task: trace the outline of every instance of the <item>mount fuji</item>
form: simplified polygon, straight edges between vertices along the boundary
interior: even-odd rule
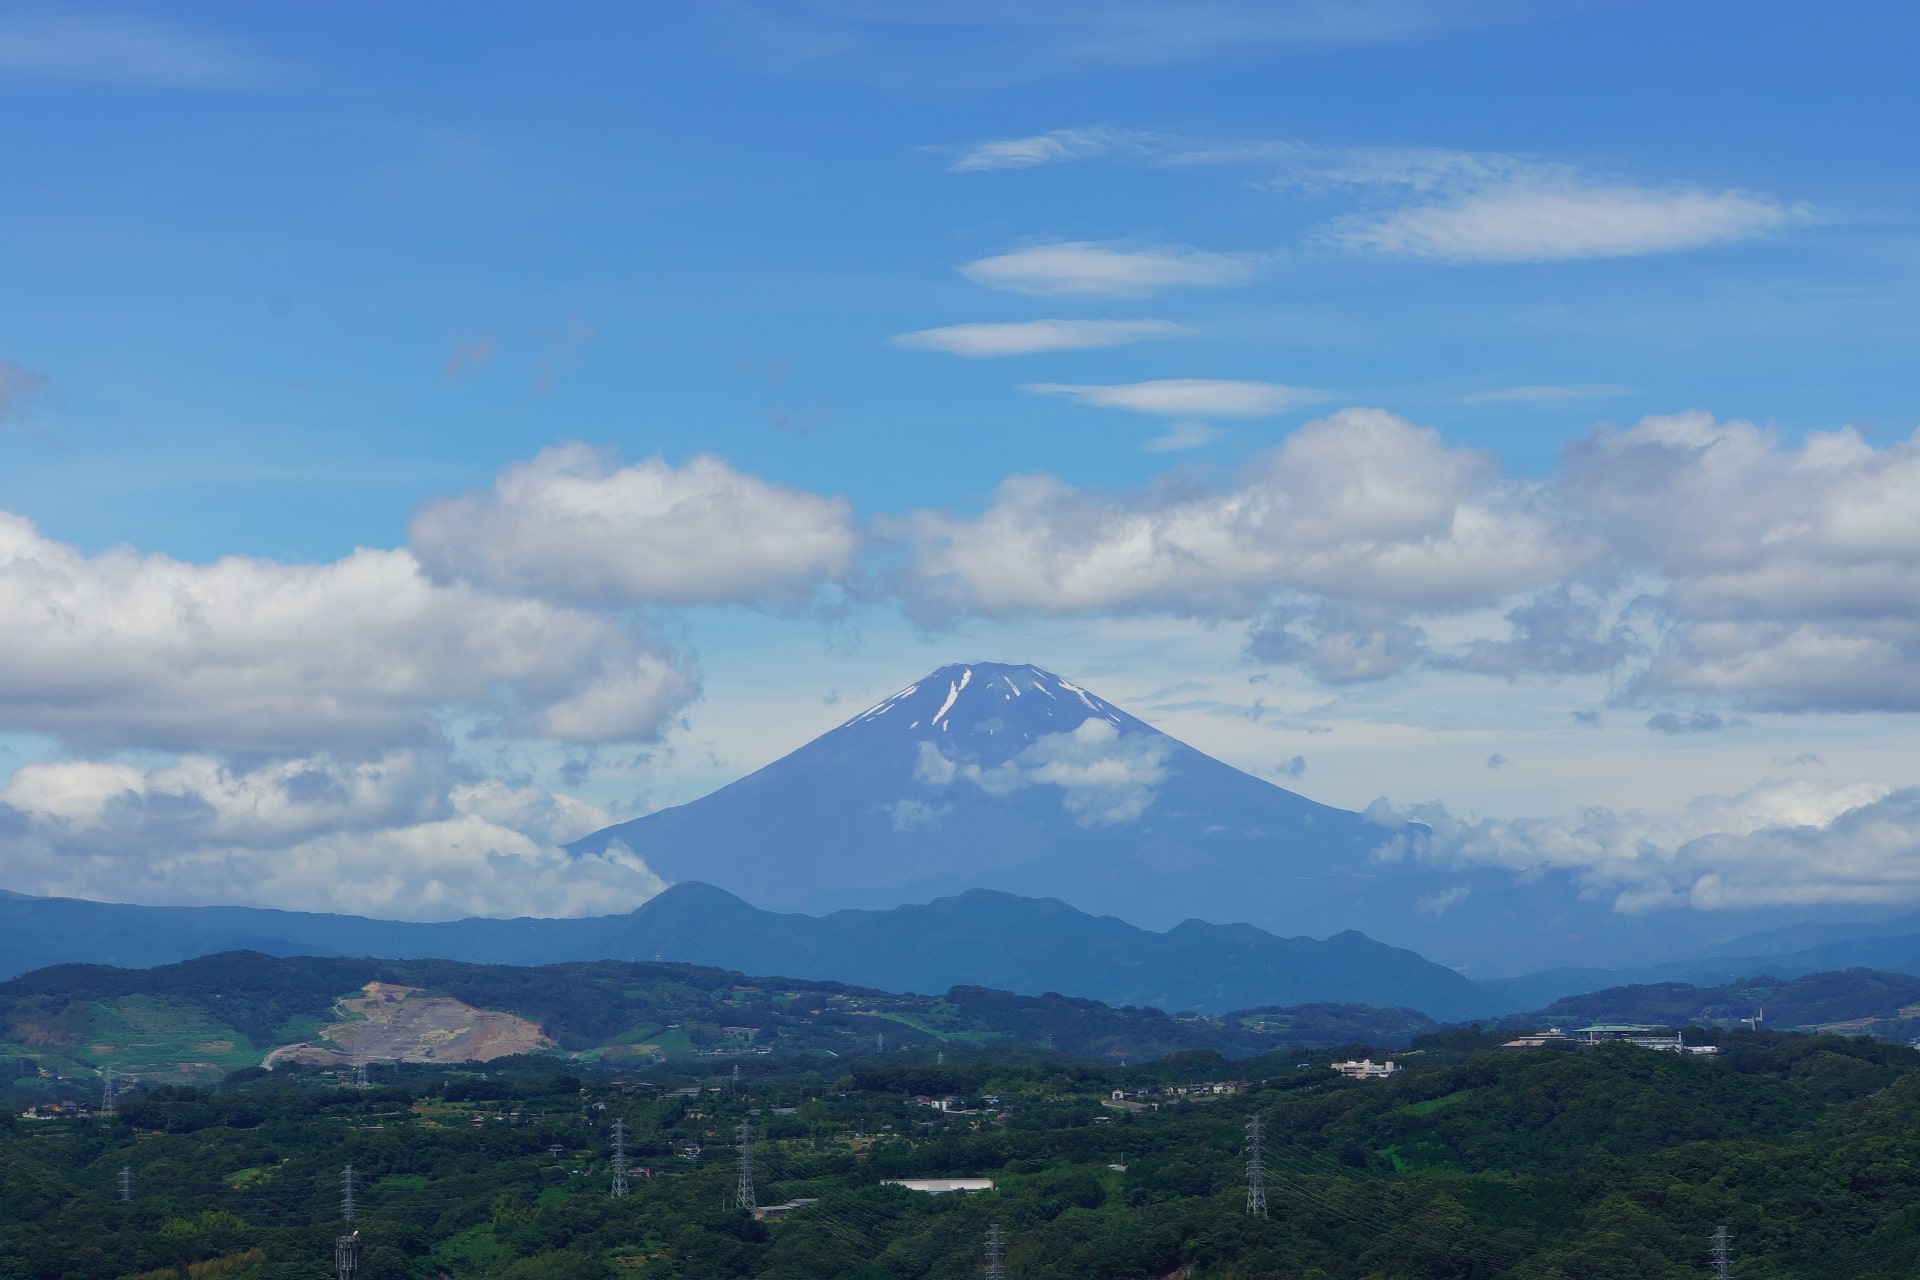
[[[1813,917],[1779,910],[1623,916],[1565,872],[1435,868],[1374,858],[1391,833],[1359,814],[1320,804],[1206,756],[1069,680],[1034,666],[976,663],[943,667],[784,757],[698,800],[599,831],[570,846],[585,853],[619,840],[670,882],[704,881],[770,910],[816,914],[852,908],[889,908],[979,889],[1052,899],[1159,931],[1191,919],[1321,937],[1352,928],[1482,977],[1504,977],[1557,966],[1617,967],[1710,956],[1737,937]]]
[[[1368,856],[1386,834],[1356,814],[1328,807],[1248,775],[1172,738],[1078,685],[1037,667],[978,663],[943,667],[772,764],[699,800],[597,832],[572,846],[584,853],[620,840],[668,881],[704,880],[773,910],[820,912],[852,907],[889,907],[982,887],[1062,900],[1154,929],[1194,917],[1269,926],[1291,920],[1307,905],[1361,891],[1383,878]]]

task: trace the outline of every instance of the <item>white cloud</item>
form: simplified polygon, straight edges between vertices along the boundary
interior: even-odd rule
[[[202,565],[120,549],[91,557],[40,535],[27,520],[0,512],[0,615],[8,618],[6,646],[0,649],[0,726],[49,734],[86,747],[137,746],[275,755],[322,749],[357,751],[432,738],[437,714],[447,710],[498,716],[511,731],[538,736],[636,740],[654,738],[697,691],[691,665],[632,627],[590,612],[483,592],[466,584],[434,585],[408,552],[361,549],[333,563],[309,565],[232,557]]]
[[[1061,396],[1081,404],[1168,416],[1264,417],[1276,415],[1325,398],[1325,392],[1261,381],[1202,379],[1165,379],[1130,384],[1098,385],[1043,383],[1028,384],[1023,388],[1031,393]]]
[[[1239,166],[1268,170],[1267,187],[1282,194],[1327,194],[1355,188],[1384,188],[1411,202],[1383,212],[1371,210],[1334,221],[1324,238],[1352,251],[1460,262],[1542,262],[1643,255],[1701,248],[1764,237],[1813,219],[1811,210],[1761,194],[1672,183],[1649,184],[1532,156],[1412,147],[1327,147],[1287,140],[1215,140],[1102,128],[1084,128],[984,144],[968,150],[954,169],[1023,168],[1065,160],[1115,156],[1165,166]]]
[[[405,751],[354,764],[322,756],[288,759],[245,771],[197,755],[151,769],[114,762],[80,761],[24,765],[0,791],[0,842],[12,890],[149,904],[230,903],[413,919],[532,915],[565,916],[628,911],[665,887],[643,861],[621,846],[597,856],[573,856],[556,843],[608,823],[610,815],[585,802],[533,788],[456,782],[437,759]]]
[[[1632,388],[1617,384],[1531,384],[1490,390],[1466,395],[1462,399],[1467,403],[1513,403],[1550,405],[1622,397],[1632,394]]]
[[[1283,592],[1391,603],[1404,608],[1450,608],[1491,601],[1552,582],[1581,562],[1588,551],[1533,510],[1528,492],[1500,484],[1491,457],[1445,446],[1436,433],[1381,411],[1349,409],[1308,424],[1218,488],[1168,485],[1125,497],[1076,490],[1048,476],[1015,476],[1001,485],[989,510],[971,519],[923,511],[913,526],[923,591],[938,609],[1000,616],[1142,610],[1245,617]]]
[[[1742,422],[1716,423],[1704,413],[1648,418],[1629,430],[1596,429],[1570,450],[1556,487],[1570,512],[1604,534],[1617,564],[1658,577],[1651,605],[1664,628],[1652,660],[1632,686],[1641,697],[1682,694],[1725,699],[1759,710],[1920,710],[1920,435],[1876,449],[1851,430],[1809,433],[1797,447],[1783,448],[1773,432]]]
[[[1203,447],[1215,441],[1222,433],[1211,425],[1195,421],[1171,423],[1164,433],[1147,441],[1142,447],[1148,452],[1172,452],[1185,451]]]
[[[264,69],[255,61],[203,38],[135,18],[70,12],[35,15],[15,13],[0,20],[0,71],[119,84],[209,90],[241,88],[257,82]]]
[[[1576,870],[1593,890],[1612,896],[1617,910],[1633,911],[1682,906],[1706,910],[1819,903],[1920,902],[1920,791],[1867,783],[1838,786],[1796,779],[1764,782],[1739,796],[1703,796],[1671,814],[1591,808],[1557,818],[1469,822],[1455,818],[1437,803],[1397,809],[1381,800],[1367,811],[1376,821],[1398,829],[1376,855],[1387,860],[1408,858],[1449,867],[1492,865],[1518,870],[1549,867]]]
[[[1117,152],[1136,151],[1151,145],[1155,135],[1097,126],[1056,130],[1043,134],[1020,138],[996,140],[971,145],[949,166],[952,172],[972,172],[1031,168],[1052,163],[1096,157]]]
[[[975,284],[1035,296],[1142,297],[1173,287],[1229,287],[1250,283],[1264,262],[1264,255],[1208,253],[1186,248],[1128,249],[1084,241],[1043,245],[976,260],[959,268]]]
[[[603,606],[805,602],[821,584],[843,576],[861,540],[847,501],[773,485],[707,456],[676,469],[658,457],[620,468],[605,451],[571,445],[546,449],[530,461],[504,468],[489,491],[428,502],[409,527],[411,547],[437,582],[462,581],[566,603]]]
[[[1337,227],[1334,238],[1348,248],[1385,254],[1468,262],[1537,262],[1644,255],[1705,247],[1761,237],[1808,218],[1806,212],[1767,198],[1735,191],[1713,192],[1695,189],[1659,189],[1640,186],[1522,181],[1484,188],[1378,217],[1366,217]]]
[[[891,339],[896,345],[914,349],[938,351],[974,358],[1029,354],[1042,352],[1110,347],[1150,340],[1187,336],[1195,332],[1190,327],[1166,320],[1078,320],[1044,319],[1022,322],[960,324],[899,335]]]
[[[1167,779],[1172,742],[1161,735],[1123,734],[1109,721],[1098,717],[1086,720],[1070,732],[1041,735],[1009,761],[989,768],[948,759],[932,742],[922,742],[914,778],[924,786],[940,788],[964,781],[997,798],[1034,785],[1059,787],[1062,805],[1079,826],[1095,828],[1137,821],[1156,798],[1158,786]],[[900,820],[896,805],[896,830]]]

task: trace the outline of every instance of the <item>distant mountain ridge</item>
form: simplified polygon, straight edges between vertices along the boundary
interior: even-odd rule
[[[1710,956],[1733,938],[1844,915],[1844,908],[1818,907],[1687,912],[1681,929],[1670,912],[1621,913],[1566,868],[1446,867],[1392,854],[1393,829],[1361,814],[1321,804],[1201,753],[1075,682],[1030,664],[972,663],[944,666],[786,755],[707,796],[596,832],[570,846],[577,852],[598,851],[618,840],[670,882],[708,882],[771,910],[810,913],[917,903],[981,888],[1068,903],[1160,931],[1190,919],[1252,924],[1272,934],[1323,937],[1350,929],[1460,968],[1477,979],[1568,966],[1597,969]]]
[[[1060,902],[982,891],[888,911],[844,911],[821,917],[765,912],[711,885],[677,884],[629,914],[603,917],[418,923],[231,907],[156,908],[8,895],[0,898],[0,957],[9,975],[73,960],[147,967],[232,948],[238,938],[250,949],[278,955],[367,955],[520,965],[589,960],[674,961],[923,993],[971,984],[1034,995],[1052,991],[1114,1004],[1203,1011],[1330,1002],[1409,1007],[1444,1021],[1490,1011],[1476,986],[1454,971],[1353,932],[1327,939],[1281,938],[1246,925],[1216,926],[1193,920],[1164,933],[1144,931],[1115,918],[1091,916]]]

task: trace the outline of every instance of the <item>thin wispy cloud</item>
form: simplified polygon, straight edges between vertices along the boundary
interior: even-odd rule
[[[1045,383],[1027,384],[1023,389],[1031,393],[1063,397],[1085,405],[1167,416],[1267,417],[1322,400],[1326,393],[1311,389],[1260,381],[1201,379],[1165,379],[1128,384],[1096,385]]]
[[[267,69],[261,61],[203,37],[142,19],[72,11],[0,17],[0,72],[149,87],[201,90],[229,90],[247,87],[263,79]]]
[[[11,361],[0,360],[0,423],[19,413],[24,412],[29,404],[46,390],[50,382],[43,374]]]
[[[1216,428],[1204,422],[1189,421],[1172,424],[1167,431],[1145,443],[1142,447],[1149,452],[1179,452],[1204,447],[1218,439],[1222,433]]]
[[[1618,384],[1530,384],[1472,393],[1462,397],[1465,403],[1515,403],[1535,405],[1550,405],[1624,397],[1632,394],[1633,388]]]
[[[1466,262],[1540,262],[1635,256],[1694,249],[1759,238],[1810,219],[1808,211],[1763,196],[1685,188],[1659,189],[1633,185],[1547,184],[1521,182],[1479,190],[1378,217],[1364,217],[1342,223],[1330,234],[1343,247],[1386,255]]]
[[[979,259],[958,268],[969,280],[987,287],[1042,297],[1143,297],[1174,287],[1230,287],[1251,283],[1263,265],[1266,255],[1246,253],[1210,253],[1182,247],[1133,249],[1085,241],[1043,245]]]
[[[1410,199],[1399,208],[1340,217],[1320,232],[1319,240],[1357,253],[1458,262],[1544,262],[1634,256],[1697,249],[1762,238],[1815,219],[1812,209],[1759,193],[1671,183],[1655,185],[1539,157],[1435,148],[1323,147],[1291,140],[1220,140],[1093,126],[971,145],[950,168],[957,172],[1031,167],[1108,156],[1167,166],[1237,166],[1268,169],[1267,187],[1280,195],[1324,195],[1344,189],[1395,189]]]
[[[1027,169],[1054,163],[1098,157],[1118,153],[1148,154],[1159,149],[1163,142],[1160,135],[1102,127],[1060,129],[1027,137],[988,141],[966,146],[948,168],[953,172],[974,172]]]
[[[1078,320],[1044,319],[1024,322],[968,323],[923,330],[894,336],[893,344],[911,349],[937,351],[973,358],[997,357],[1055,351],[1112,347],[1151,340],[1187,336],[1197,332],[1189,326],[1166,320]]]

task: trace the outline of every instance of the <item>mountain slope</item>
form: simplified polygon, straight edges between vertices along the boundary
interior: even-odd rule
[[[851,910],[822,917],[765,912],[711,885],[678,884],[628,915],[562,920],[471,920],[428,924],[236,908],[147,908],[56,899],[0,898],[0,922],[17,953],[50,957],[46,963],[82,961],[142,966],[181,960],[221,949],[221,940],[244,934],[269,954],[375,955],[517,965],[589,960],[675,961],[928,993],[967,984],[1033,994],[1055,991],[1117,1004],[1206,1011],[1328,1002],[1410,1007],[1444,1020],[1493,1011],[1475,986],[1451,970],[1352,932],[1325,941],[1276,937],[1249,926],[1215,926],[1193,920],[1163,934],[1142,930],[1117,919],[1093,917],[1061,903],[982,891],[888,912]]]
[[[1032,666],[974,664],[945,667],[775,762],[703,798],[595,833],[572,847],[587,852],[620,840],[669,881],[701,880],[776,910],[808,912],[919,901],[976,887],[1069,901],[1084,909],[1163,929],[1189,918],[1295,927],[1315,903],[1339,897],[1391,874],[1368,857],[1383,833],[1359,815],[1315,803],[1206,756],[1068,681]]]

